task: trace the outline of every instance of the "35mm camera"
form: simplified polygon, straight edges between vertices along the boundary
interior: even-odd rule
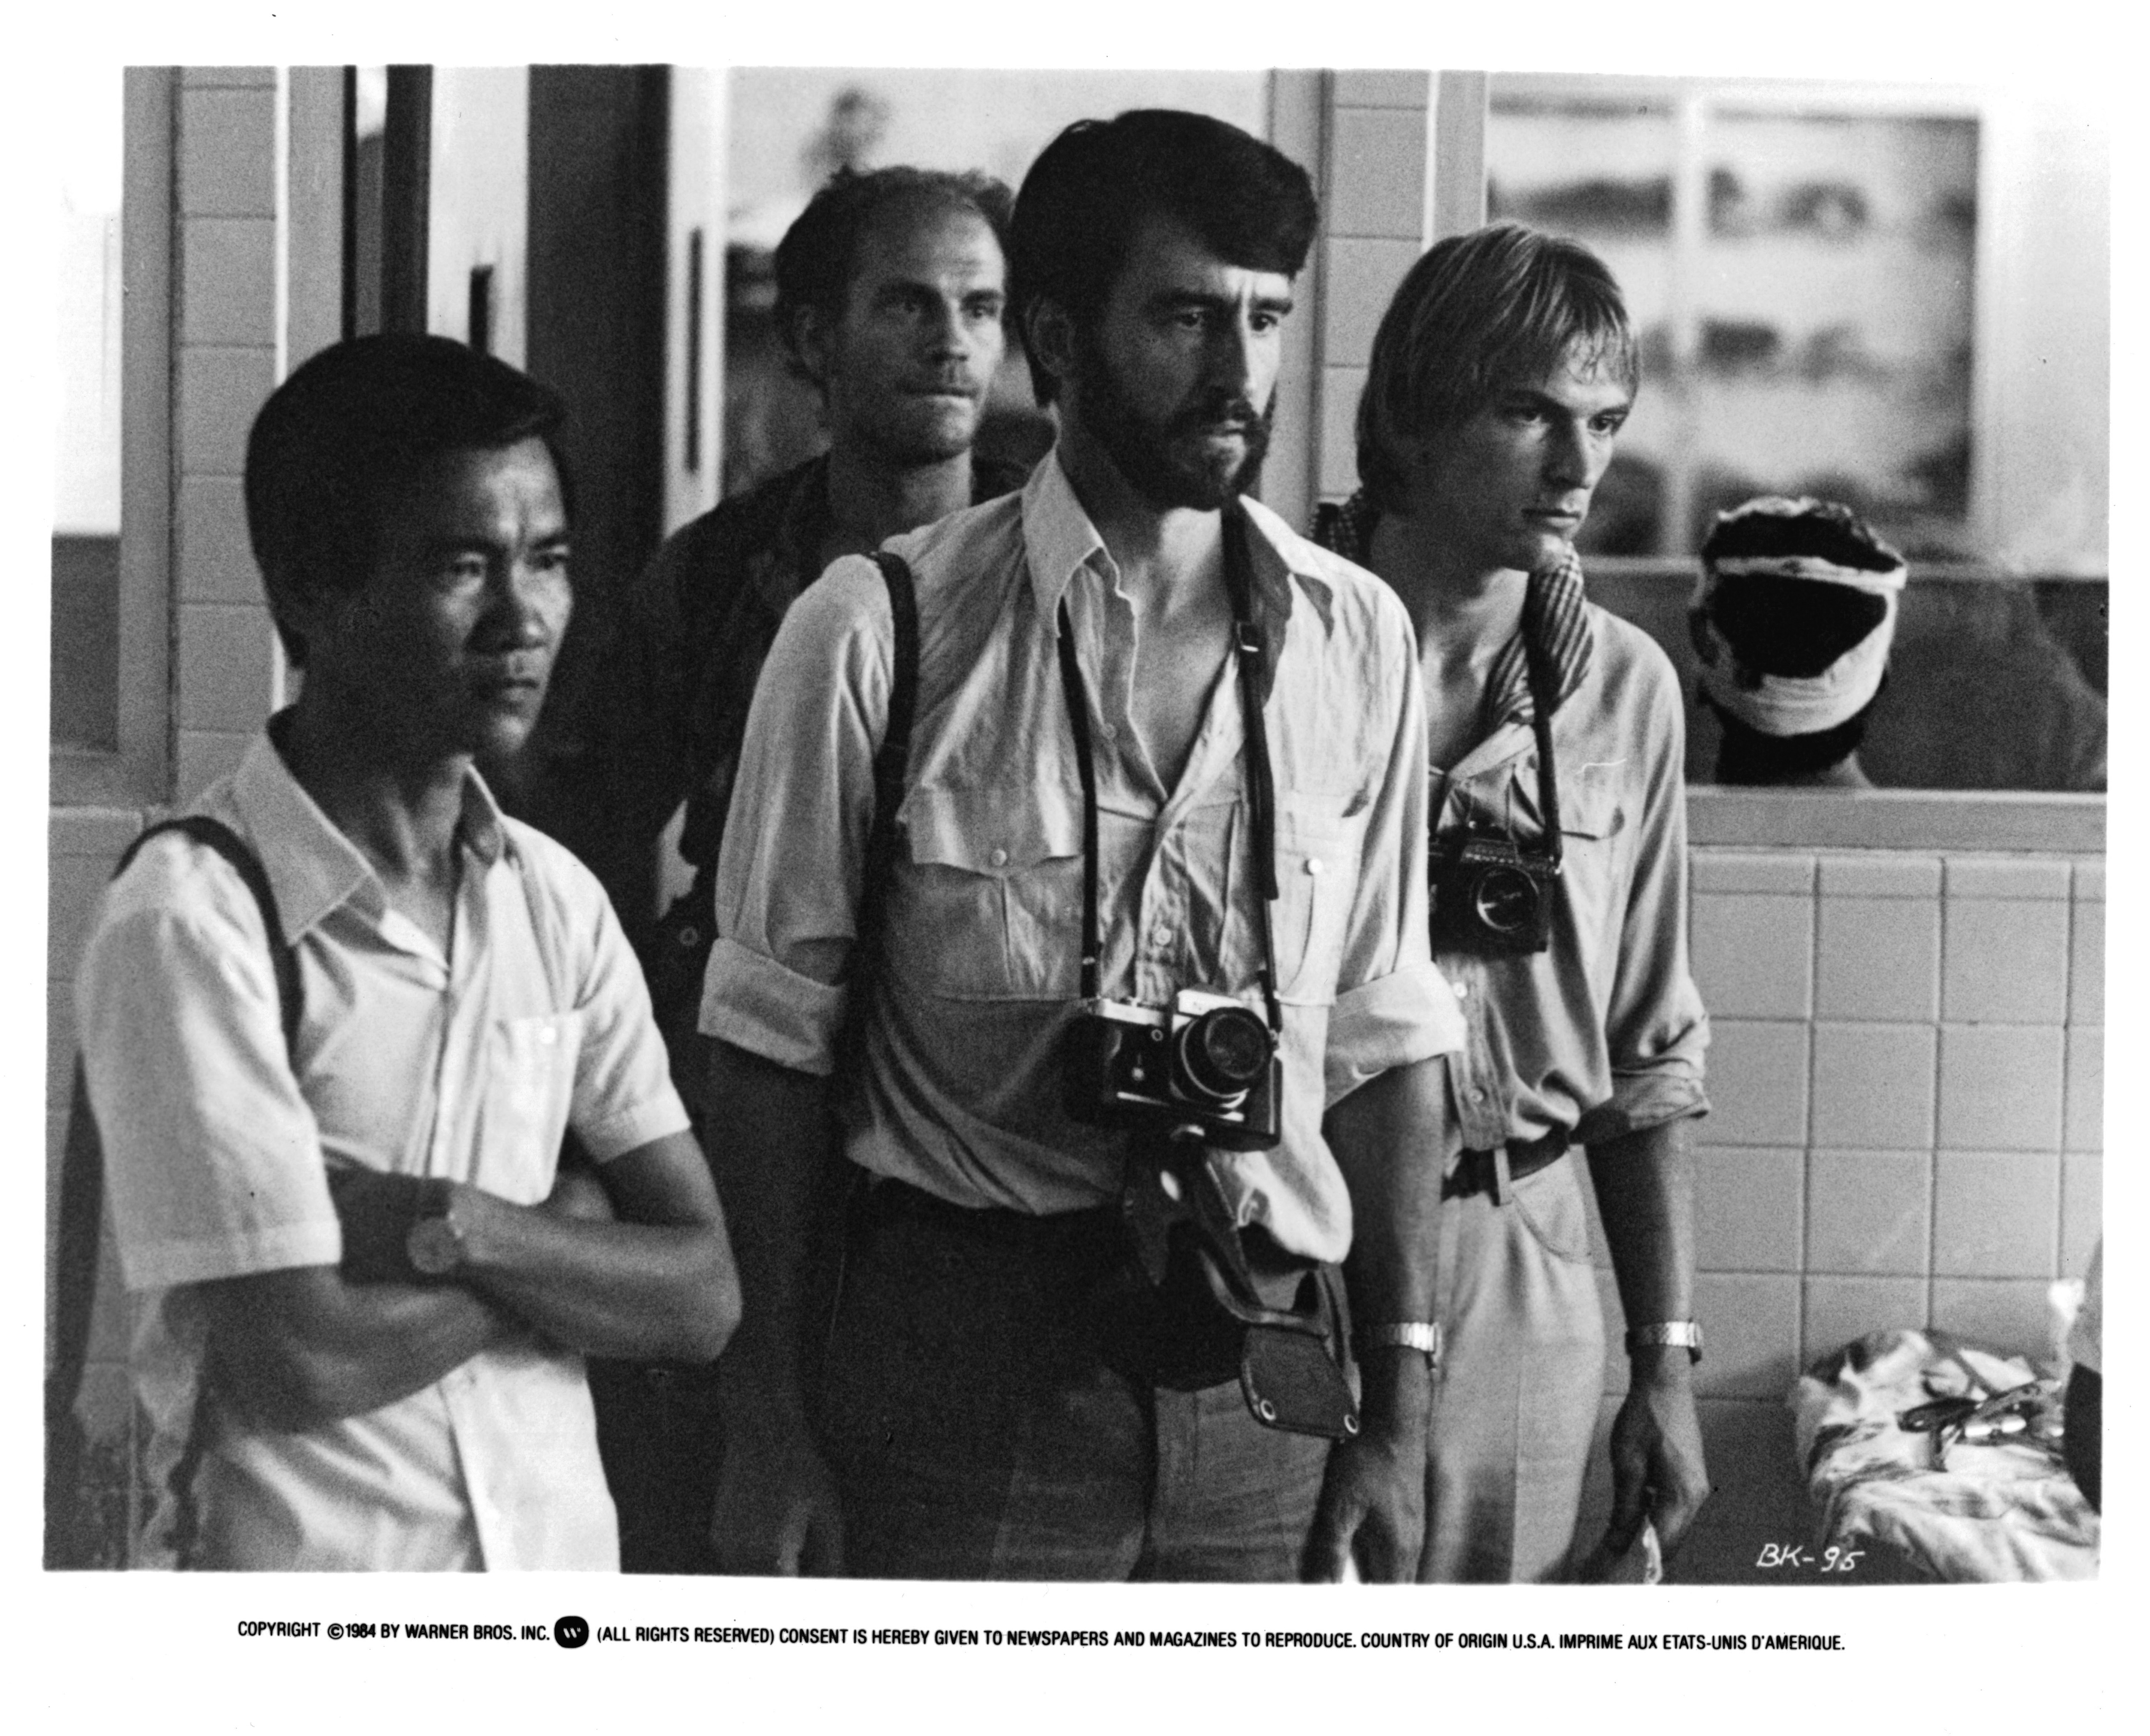
[[[1202,991],[1181,990],[1166,1007],[1101,999],[1087,1002],[1069,1027],[1063,1080],[1067,1111],[1074,1118],[1093,1123],[1199,1128],[1204,1142],[1225,1149],[1251,1150],[1273,1148],[1279,1140],[1280,1064],[1275,1037],[1261,1016],[1234,998]]]
[[[1431,939],[1436,949],[1506,955],[1525,955],[1546,951],[1550,941],[1552,909],[1561,871],[1558,859],[1543,851],[1521,848],[1507,834],[1470,828],[1450,840],[1436,840],[1431,865]]]

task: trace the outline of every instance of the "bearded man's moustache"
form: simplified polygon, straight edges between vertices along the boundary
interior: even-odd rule
[[[1224,428],[1251,437],[1269,426],[1269,418],[1244,399],[1194,407],[1179,412],[1171,421],[1174,432],[1209,431]]]

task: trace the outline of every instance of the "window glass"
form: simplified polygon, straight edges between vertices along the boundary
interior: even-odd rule
[[[1876,785],[1942,789],[2102,790],[2106,754],[2106,153],[2094,119],[1990,94],[1517,75],[1492,79],[1486,137],[1488,212],[1583,240],[1621,281],[1643,348],[1643,391],[1580,539],[1597,599],[1647,628],[1672,656],[1689,697],[1689,778],[1715,779],[1721,720],[1698,699],[1688,618],[1698,549],[1717,512],[1759,494],[1811,495],[1850,506],[1910,560],[1884,686],[1865,719],[1860,766]]]

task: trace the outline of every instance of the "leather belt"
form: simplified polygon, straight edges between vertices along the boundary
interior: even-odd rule
[[[1008,1249],[1047,1256],[1066,1249],[1093,1252],[1102,1243],[1118,1253],[1123,1234],[1118,1207],[1105,1206],[1037,1215],[1004,1208],[972,1208],[957,1205],[899,1178],[873,1175],[861,1182],[854,1210],[860,1223],[875,1228],[905,1221],[931,1225],[946,1236],[972,1245]],[[1263,1225],[1249,1225],[1239,1233],[1249,1267],[1258,1279],[1296,1277],[1313,1269],[1318,1263],[1282,1249]]]
[[[1118,1232],[1118,1212],[1109,1205],[1053,1214],[1034,1214],[1004,1208],[961,1206],[898,1178],[871,1174],[859,1182],[855,1213],[863,1223],[876,1227],[903,1221],[927,1224],[960,1241],[976,1245],[1042,1251],[1113,1236]]]
[[[1491,1149],[1463,1149],[1453,1170],[1443,1180],[1442,1198],[1451,1199],[1479,1194],[1496,1194],[1496,1153]],[[1557,1162],[1569,1149],[1569,1137],[1566,1130],[1557,1130],[1537,1139],[1510,1141],[1507,1146],[1509,1179],[1513,1183]]]

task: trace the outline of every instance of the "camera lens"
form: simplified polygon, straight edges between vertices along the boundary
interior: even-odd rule
[[[1270,1058],[1269,1034],[1261,1018],[1248,1008],[1235,1006],[1207,1010],[1180,1029],[1174,1045],[1178,1082],[1187,1097],[1224,1105],[1242,1096],[1260,1080]]]
[[[1526,931],[1535,922],[1540,892],[1531,876],[1514,868],[1496,865],[1483,869],[1472,889],[1473,903],[1478,917],[1488,930],[1505,936]]]

